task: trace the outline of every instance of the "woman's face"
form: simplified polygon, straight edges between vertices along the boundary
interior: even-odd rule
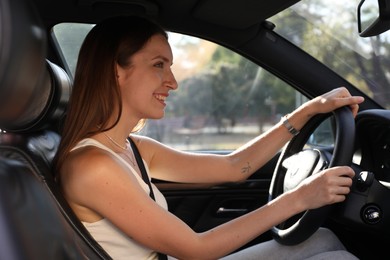
[[[171,49],[167,39],[163,36],[158,34],[151,37],[142,49],[136,53],[131,57],[130,66],[124,68],[117,65],[117,73],[119,85],[122,91],[123,109],[123,116],[127,117],[132,116],[135,121],[143,118],[148,119],[156,119],[164,117],[165,102],[169,95],[169,91],[177,89],[177,83],[171,70],[171,66],[173,62],[173,57]]]

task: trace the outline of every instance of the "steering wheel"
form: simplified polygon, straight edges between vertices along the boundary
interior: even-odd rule
[[[349,107],[342,107],[328,114],[319,114],[313,117],[302,129],[299,134],[292,139],[283,150],[279,158],[271,180],[269,201],[289,190],[293,189],[303,180],[309,176],[329,167],[347,165],[351,165],[354,150],[355,132],[355,121],[352,113]],[[312,209],[293,216],[271,229],[271,233],[275,240],[282,244],[289,245],[295,245],[309,238],[323,223],[329,214],[333,206],[327,205],[316,209]],[[325,119],[329,118],[333,113],[336,133],[334,147],[332,155],[327,154],[316,149],[304,149],[305,144],[313,132]]]

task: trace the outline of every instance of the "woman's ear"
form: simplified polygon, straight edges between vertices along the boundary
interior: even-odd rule
[[[131,67],[123,67],[116,63],[115,67],[115,71],[117,79],[120,80],[125,80],[131,75],[131,71],[132,71]]]
[[[116,63],[115,68],[115,73],[118,80],[120,78],[120,74],[123,72],[121,72],[122,68]]]
[[[128,82],[131,77],[132,73],[132,67],[125,67],[121,66],[118,64],[116,64],[115,67],[115,73],[117,81],[119,85],[120,86],[124,86],[128,85]]]
[[[119,86],[125,85],[123,84],[125,79],[126,79],[125,71],[120,65],[116,64],[115,67],[115,73],[117,82]]]

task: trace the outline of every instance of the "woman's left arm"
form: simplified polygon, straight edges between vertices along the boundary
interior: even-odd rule
[[[228,155],[204,154],[189,153],[175,150],[149,138],[134,136],[143,158],[147,161],[152,177],[169,181],[189,183],[213,183],[234,182],[244,180],[270,160],[293,136],[282,122],[280,122],[266,132],[253,139]],[[287,116],[289,123],[295,128],[300,130],[311,117],[319,113],[326,113],[343,106],[350,106],[354,116],[358,112],[358,105],[365,100],[362,97],[350,95],[346,88],[340,87],[315,98],[305,103]]]

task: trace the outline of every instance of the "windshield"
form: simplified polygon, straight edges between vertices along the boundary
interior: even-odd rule
[[[309,0],[300,2],[270,19],[276,26],[275,31],[304,50],[311,55],[328,66],[378,103],[385,108],[390,108],[390,77],[388,68],[390,68],[390,59],[389,32],[374,37],[364,38],[360,37],[358,33],[356,9],[359,1],[319,0]]]

